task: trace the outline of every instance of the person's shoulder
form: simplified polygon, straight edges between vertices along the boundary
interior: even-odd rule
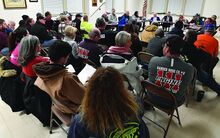
[[[155,56],[151,58],[150,62],[156,62],[164,60],[164,57],[161,57]]]

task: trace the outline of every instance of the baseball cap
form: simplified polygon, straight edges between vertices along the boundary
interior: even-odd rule
[[[41,15],[37,17],[37,20],[44,19],[45,19],[45,17]]]
[[[171,50],[172,51],[176,53],[180,53],[180,52],[183,48],[185,45],[184,41],[183,40],[180,36],[176,35],[169,35],[167,36],[166,37],[166,41],[167,45],[165,46],[168,46]]]
[[[82,16],[79,12],[78,14],[77,12],[76,17],[82,17]]]

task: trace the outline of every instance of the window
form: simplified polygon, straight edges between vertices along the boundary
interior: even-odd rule
[[[67,0],[67,11],[73,13],[82,13],[83,11],[83,7],[82,9],[83,5],[82,0]]]
[[[153,0],[152,3],[152,12],[162,13],[166,12],[166,0]]]
[[[59,14],[63,12],[64,11],[63,6],[63,1],[61,0],[43,0],[43,5],[44,9],[43,10],[44,12],[49,11],[52,13],[50,14]]]
[[[183,2],[183,0],[169,0],[168,3],[167,13],[169,10],[171,13],[172,14],[181,14],[182,12],[181,13]]]
[[[184,14],[187,15],[196,15],[194,14],[199,13],[200,15],[202,8],[203,4],[203,0],[186,0],[186,2]]]

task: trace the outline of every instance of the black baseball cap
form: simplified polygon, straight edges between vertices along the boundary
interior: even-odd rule
[[[79,12],[78,14],[77,12],[76,17],[82,17],[82,16]]]

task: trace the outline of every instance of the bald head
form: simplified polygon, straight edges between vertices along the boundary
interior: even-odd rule
[[[94,28],[88,33],[90,34],[88,34],[90,39],[97,42],[100,38],[101,33],[99,29],[95,28]]]

